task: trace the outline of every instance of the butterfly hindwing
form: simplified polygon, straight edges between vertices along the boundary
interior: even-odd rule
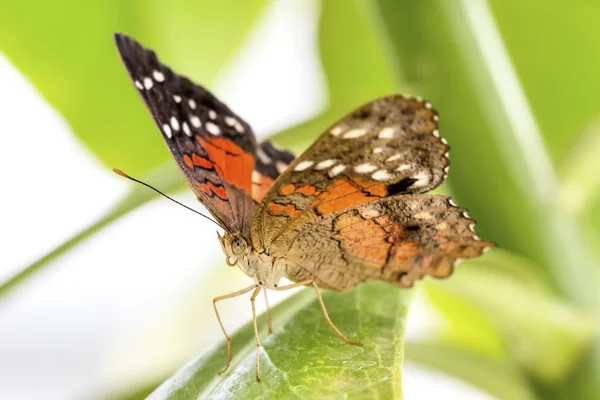
[[[445,178],[449,164],[447,143],[439,135],[437,127],[437,114],[426,101],[400,96],[390,96],[375,100],[355,110],[329,129],[280,176],[257,209],[252,225],[252,237],[254,246],[258,249],[268,248],[283,232],[294,226],[314,218],[397,194],[424,193],[438,186]]]
[[[282,239],[292,243],[286,254],[288,277],[294,281],[315,278],[319,286],[339,291],[346,291],[367,280],[383,280],[401,287],[411,287],[414,281],[427,275],[443,279],[451,274],[456,263],[464,259],[478,256],[493,243],[481,241],[474,231],[475,222],[466,214],[466,210],[455,205],[449,197],[440,195],[411,194],[385,198],[345,210],[333,213],[293,229],[283,235]],[[314,253],[313,248],[318,248],[320,252]]]
[[[124,64],[138,92],[144,101],[178,165],[195,194],[227,231],[249,234],[250,224],[255,205],[252,199],[252,173],[254,169],[256,147],[255,138],[250,126],[235,114],[208,91],[176,73],[159,61],[155,53],[125,35],[115,34],[115,42]]]

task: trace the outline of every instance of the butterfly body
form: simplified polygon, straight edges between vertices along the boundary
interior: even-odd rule
[[[415,281],[427,276],[447,278],[459,261],[480,255],[493,244],[482,240],[474,232],[475,221],[448,196],[425,194],[445,181],[449,166],[449,146],[438,130],[438,113],[423,99],[394,95],[376,99],[356,109],[329,128],[298,158],[268,142],[257,143],[250,126],[207,90],[176,73],[160,62],[154,53],[127,36],[116,34],[115,40],[126,69],[189,185],[226,233],[218,237],[229,266],[237,266],[254,281],[253,285],[228,295],[216,297],[213,302],[252,291],[251,301],[255,317],[254,300],[262,289],[282,290],[312,284],[318,295],[327,321],[342,339],[355,344],[342,335],[329,319],[317,288],[326,288],[345,293],[365,281],[381,280],[403,288],[411,287]],[[282,277],[292,281],[291,285],[279,285]],[[255,325],[256,341],[259,346],[258,332]],[[229,339],[219,318],[225,336]]]

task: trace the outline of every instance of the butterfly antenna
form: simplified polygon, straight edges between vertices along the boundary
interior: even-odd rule
[[[113,168],[113,172],[121,176],[140,184],[149,188],[170,200],[183,207],[209,220],[217,225],[222,229],[226,229],[216,221],[204,214],[176,200],[157,189],[150,185],[144,182],[130,176],[117,168]]]

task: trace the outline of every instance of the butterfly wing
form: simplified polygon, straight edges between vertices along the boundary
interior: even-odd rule
[[[405,287],[415,278],[427,274],[441,277],[449,274],[447,266],[454,259],[472,257],[490,243],[476,241],[470,227],[473,221],[463,216],[461,209],[452,209],[447,198],[422,194],[440,185],[446,177],[449,163],[447,142],[438,134],[437,114],[426,101],[400,96],[391,96],[378,99],[357,109],[330,128],[279,177],[256,210],[251,227],[253,244],[256,249],[286,260],[288,275],[292,280],[300,280],[309,276],[315,277],[323,286],[339,290],[346,290],[366,279],[396,280]],[[413,256],[399,254],[412,248]]]
[[[259,203],[281,173],[283,173],[294,159],[294,155],[287,151],[279,149],[273,145],[270,141],[264,141],[258,145],[256,153],[256,161],[255,170],[252,176],[252,193],[254,201]]]
[[[248,234],[255,205],[252,199],[252,173],[254,169],[256,144],[254,135],[249,125],[236,115],[208,91],[174,72],[168,67],[161,63],[154,52],[141,46],[138,42],[124,35],[115,34],[116,45],[125,66],[138,92],[145,103],[186,180],[198,198],[227,231]]]
[[[256,249],[268,248],[282,233],[303,221],[396,194],[424,193],[438,186],[445,178],[449,164],[447,143],[439,135],[437,128],[437,114],[428,103],[416,99],[399,96],[391,96],[375,100],[359,108],[345,117],[329,129],[282,174],[269,191],[257,209],[252,224],[252,239]]]
[[[469,218],[465,209],[455,205],[449,197],[440,195],[412,194],[389,197],[348,209],[332,213],[296,228],[286,236],[295,238],[287,250],[286,259],[288,277],[295,281],[315,278],[318,286],[344,292],[367,280],[383,280],[401,287],[411,287],[414,281],[427,275],[439,278],[449,277],[458,261],[477,256],[494,244],[481,240],[474,232],[475,221]],[[318,253],[313,252],[315,248],[319,249]]]

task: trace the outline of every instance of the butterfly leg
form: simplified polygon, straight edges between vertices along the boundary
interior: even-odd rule
[[[349,340],[346,336],[342,334],[339,330],[334,324],[329,317],[318,287],[314,281],[312,281],[312,285],[314,288],[316,293],[323,312],[325,318],[328,323],[334,330],[338,335],[339,337],[348,343],[351,344],[355,345],[362,346],[362,343]]]
[[[267,295],[267,291],[266,289],[263,291],[264,295],[267,313],[268,328],[268,332],[270,335],[273,331],[272,326],[272,315],[271,310],[269,306]]]
[[[286,290],[301,286],[313,285],[323,312],[325,318],[328,324],[332,327],[339,337],[350,344],[362,346],[362,343],[356,342],[350,340],[340,332],[338,328],[334,325],[330,318],[328,314],[317,285],[314,280],[310,279],[292,284],[278,287],[274,288],[274,290]]]
[[[261,347],[260,341],[257,324],[257,321],[255,305],[255,300],[262,288],[262,286],[257,286],[252,294],[250,299],[252,307],[253,320],[254,326],[254,331],[256,342],[256,381],[258,382],[260,381],[259,374],[259,367],[260,345]]]
[[[257,287],[257,284],[252,285],[237,291],[224,295],[215,297],[213,300],[213,306],[217,319],[222,331],[226,338],[227,344],[227,351],[228,355],[227,358],[227,362],[224,368],[218,374],[222,374],[227,371],[232,357],[231,350],[231,339],[227,333],[222,322],[216,306],[217,302],[222,300],[232,298],[244,294]]]

